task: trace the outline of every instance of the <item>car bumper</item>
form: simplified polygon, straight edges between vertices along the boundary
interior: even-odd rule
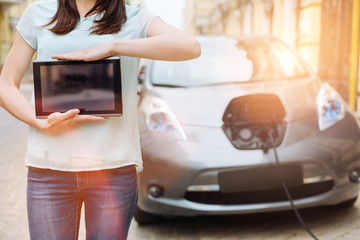
[[[188,126],[184,127],[189,139],[185,141],[153,136],[140,121],[142,151],[144,163],[144,171],[139,174],[139,206],[142,210],[159,215],[190,216],[212,214],[237,214],[287,210],[291,208],[290,203],[285,199],[266,201],[256,200],[255,203],[246,202],[226,204],[214,202],[210,204],[205,201],[194,201],[185,198],[193,186],[200,191],[217,191],[221,193],[220,189],[209,189],[213,186],[219,188],[218,175],[223,170],[236,169],[240,170],[275,165],[274,151],[270,150],[266,154],[261,150],[238,150],[233,147],[220,128],[207,128],[195,126]],[[350,114],[344,120],[324,132],[315,131],[317,122],[316,118],[299,121],[288,124],[287,131],[283,143],[278,149],[281,165],[298,164],[302,165],[304,173],[304,181],[323,182],[332,183],[328,188],[308,196],[304,195],[294,200],[295,205],[300,208],[328,205],[334,205],[358,196],[359,185],[349,181],[349,172],[354,169],[360,169],[360,136],[357,124]],[[163,190],[163,195],[154,198],[149,192],[150,186],[160,186]]]
[[[149,196],[144,206],[140,206],[150,212],[167,216],[186,216],[209,215],[219,215],[242,214],[278,211],[290,210],[291,206],[289,201],[285,201],[270,203],[251,204],[231,205],[223,205],[205,204],[193,202],[183,199],[157,198]],[[323,194],[311,197],[295,200],[294,203],[297,208],[305,208],[330,205],[334,205],[353,198],[358,195],[359,188],[357,184],[349,184],[337,188]]]

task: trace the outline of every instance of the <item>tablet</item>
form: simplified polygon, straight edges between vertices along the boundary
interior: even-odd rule
[[[112,116],[122,116],[122,109],[121,78],[120,59],[118,56],[91,62],[77,61],[49,60],[44,61],[39,60],[33,61],[35,100],[36,118],[45,118],[52,113],[57,112],[65,112],[71,109],[79,109],[81,115]]]

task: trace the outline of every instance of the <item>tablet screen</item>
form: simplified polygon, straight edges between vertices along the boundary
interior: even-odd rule
[[[119,92],[115,82],[120,82],[119,73],[116,74],[117,67],[113,66],[118,63],[111,61],[102,60],[93,62],[75,62],[63,61],[59,62],[37,63],[38,78],[35,82],[36,101],[37,115],[47,115],[54,112],[65,112],[71,109],[80,109],[82,113],[102,115],[119,113],[118,105],[119,97],[118,99]]]

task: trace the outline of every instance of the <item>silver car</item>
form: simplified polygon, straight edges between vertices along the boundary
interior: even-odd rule
[[[159,216],[185,216],[252,213],[292,209],[282,187],[279,168],[283,171],[283,178],[298,208],[332,205],[351,206],[357,199],[359,188],[360,163],[359,159],[360,147],[359,123],[352,112],[338,93],[326,83],[321,81],[304,61],[281,42],[271,37],[245,37],[241,38],[219,37],[198,37],[203,52],[199,59],[182,62],[149,61],[138,76],[141,84],[138,116],[144,169],[139,175],[139,202],[135,218],[140,224],[154,221]],[[280,165],[276,165],[273,146],[277,149]]]

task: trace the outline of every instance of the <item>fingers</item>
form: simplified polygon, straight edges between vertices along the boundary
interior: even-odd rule
[[[67,129],[73,128],[86,123],[96,122],[100,122],[106,120],[107,118],[93,116],[85,115],[80,115],[68,120],[61,123],[64,126],[61,126]]]
[[[67,120],[61,123],[70,127],[74,127],[82,124],[94,122],[100,122],[105,120],[108,118],[94,116],[88,115],[78,115],[74,117]]]
[[[78,51],[67,53],[55,55],[52,56],[53,59],[66,60],[90,61],[93,61],[101,59],[108,57],[112,55],[112,43],[107,43],[109,44],[105,44],[94,47],[88,48]]]
[[[76,110],[71,110],[65,113],[54,113],[49,116],[46,123],[42,125],[45,125],[41,127],[41,130],[49,134],[54,134],[66,131],[69,129],[73,128],[86,123],[105,121],[108,118],[86,115],[78,115],[78,109],[74,109]]]
[[[89,115],[77,115],[81,112],[80,111],[79,109],[73,109],[63,113],[56,112],[48,116],[48,119],[50,123],[58,123],[66,121],[72,121],[72,122],[81,124],[89,122],[103,121],[104,120],[108,118],[95,116]]]
[[[75,123],[84,124],[84,123],[93,122],[97,122],[106,120],[107,118],[95,116],[87,115],[79,115],[77,116],[73,119],[71,120]]]
[[[64,131],[78,126],[84,124],[94,122],[100,122],[106,120],[107,118],[93,116],[87,115],[79,115],[62,122],[59,124],[59,128],[62,128],[63,130]]]
[[[78,109],[73,109],[63,113],[61,113],[57,112],[53,113],[48,116],[48,119],[50,123],[60,122],[73,118],[79,114],[80,112],[80,110]]]
[[[63,60],[77,60],[79,61],[84,60],[84,56],[75,52],[74,53],[70,53],[64,54],[50,56],[54,59]]]
[[[83,50],[72,52],[61,54],[50,56],[54,59],[65,60],[76,60],[81,61],[86,60],[88,53],[88,49],[83,49]]]

